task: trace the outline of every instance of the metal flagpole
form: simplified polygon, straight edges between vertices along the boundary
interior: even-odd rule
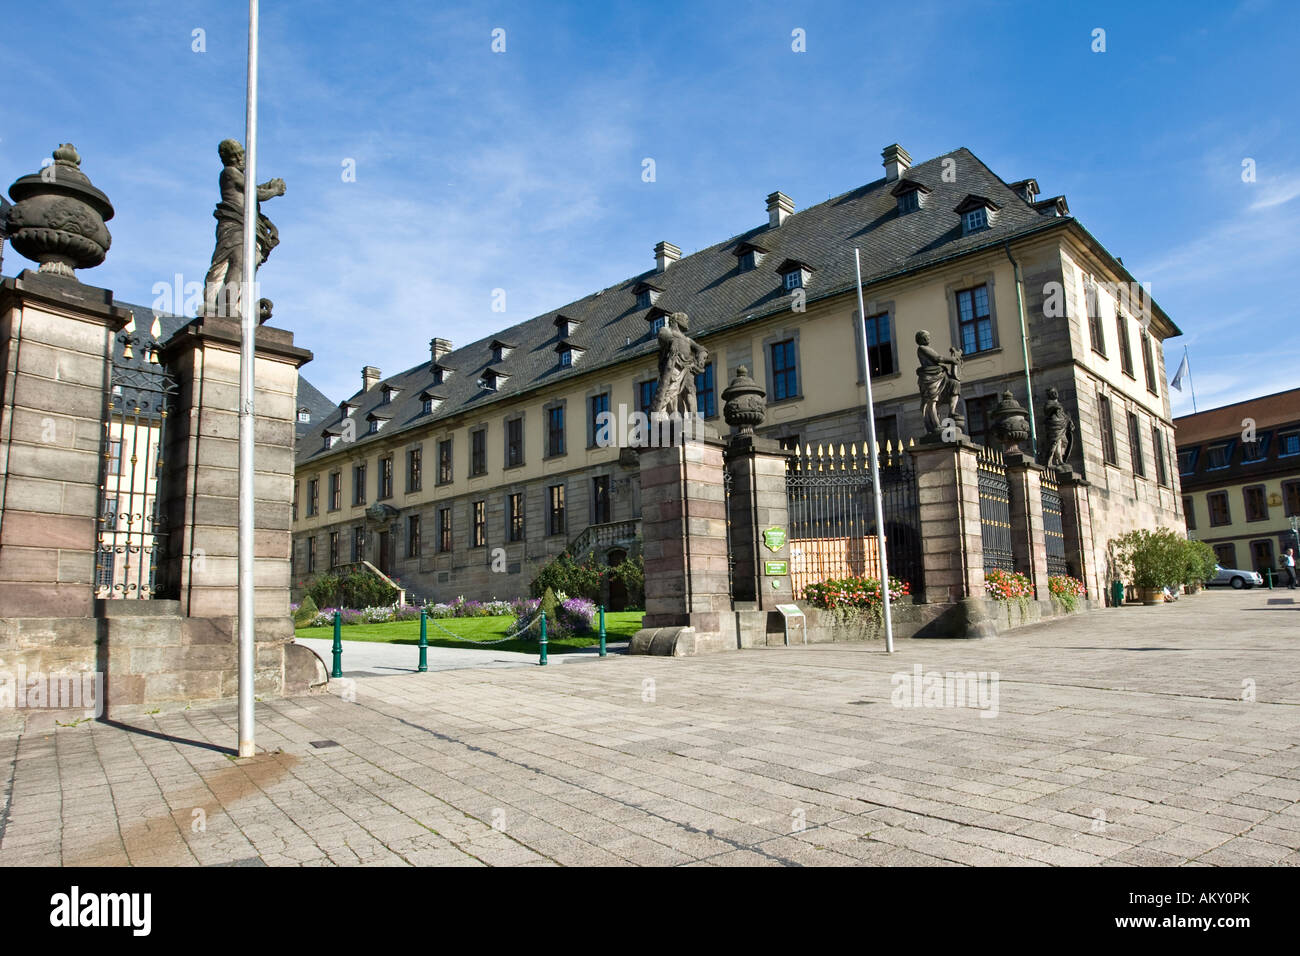
[[[1197,411],[1194,387],[1194,381],[1190,369],[1190,361],[1187,347],[1185,344],[1184,355],[1184,359],[1187,364],[1189,386],[1191,393],[1194,413],[1198,412]]]
[[[874,420],[874,406],[868,356],[859,249],[855,246],[855,265],[859,311],[857,335],[859,345],[860,371],[865,384],[868,433],[868,452],[876,522],[886,647],[887,654],[894,652],[890,598],[888,587],[889,580],[884,528],[882,497],[879,475],[878,453]]]
[[[249,757],[255,755],[254,732],[254,403],[254,371],[257,298],[256,291],[258,191],[256,177],[258,52],[258,0],[249,0],[249,22],[244,184],[243,266],[239,300],[241,331],[240,353],[238,489],[238,713],[239,757]]]

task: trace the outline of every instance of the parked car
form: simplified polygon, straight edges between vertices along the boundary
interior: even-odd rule
[[[1258,572],[1238,569],[1229,569],[1216,564],[1214,576],[1206,582],[1206,586],[1230,586],[1235,589],[1250,588],[1256,586],[1262,586],[1264,582],[1262,577]]]

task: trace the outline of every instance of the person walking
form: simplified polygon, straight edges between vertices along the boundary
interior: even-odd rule
[[[1294,549],[1288,547],[1283,556],[1283,564],[1288,576],[1290,589],[1296,589],[1297,585],[1296,560]]]

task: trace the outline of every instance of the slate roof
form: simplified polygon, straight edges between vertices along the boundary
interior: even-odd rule
[[[809,302],[854,288],[853,245],[861,249],[864,282],[910,271],[1068,221],[1050,203],[1039,209],[1026,202],[967,149],[962,148],[907,169],[905,176],[929,189],[922,209],[901,215],[892,192],[895,184],[882,178],[794,214],[775,228],[766,223],[680,259],[661,274],[651,270],[448,352],[439,363],[457,370],[444,381],[445,400],[430,415],[423,414],[419,394],[434,382],[429,357],[350,399],[357,407],[353,417],[359,423],[382,402],[382,383],[393,383],[403,390],[385,410],[394,417],[381,436],[371,436],[358,426],[356,446],[370,440],[389,441],[395,433],[517,398],[521,393],[608,366],[653,356],[658,349],[646,318],[663,310],[689,312],[691,335],[697,338],[789,307],[776,265],[792,259],[815,268],[805,292]],[[960,216],[952,211],[970,195],[987,197],[998,209],[990,228],[962,237]],[[585,350],[571,367],[561,366],[555,346],[559,338],[554,318],[559,313],[581,321],[567,338]],[[318,423],[298,445],[299,464],[332,452],[324,448],[322,431],[342,420],[338,408],[327,420]],[[498,367],[510,373],[493,392],[476,384],[492,363],[490,343],[503,340],[516,346]],[[756,269],[740,271],[735,251],[742,242],[760,246],[768,252]],[[652,308],[638,308],[634,291],[646,283],[663,290]],[[944,181],[944,161],[950,157],[955,175]]]
[[[311,421],[307,423],[298,423],[295,416],[296,437],[301,440],[306,434],[317,433],[316,441],[320,441],[319,430],[329,416],[333,415],[337,419],[338,407],[299,373],[298,378],[298,395],[296,408],[307,408],[311,414]],[[151,329],[155,314],[151,307],[114,300],[114,306],[134,312],[136,331],[146,332]],[[193,320],[188,317],[164,313],[157,313],[160,330],[157,341],[164,342],[178,330]],[[138,353],[129,362],[123,358],[124,345],[119,341],[114,342],[114,362],[143,368],[148,358]]]

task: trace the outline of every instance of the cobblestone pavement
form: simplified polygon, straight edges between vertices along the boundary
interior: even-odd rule
[[[487,669],[359,678],[353,702],[331,694],[258,705],[260,757],[236,763],[225,751],[236,739],[231,705],[136,720],[134,728],[94,722],[0,741],[4,796],[0,864],[381,864],[1032,865],[1297,864],[1300,855],[1300,607],[1287,591],[1209,592],[1164,607],[1098,611],[981,642],[900,641],[892,658],[876,644],[763,649],[692,659],[613,657],[581,666]],[[924,671],[996,671],[997,708],[891,706],[895,673],[910,683],[916,664]]]

